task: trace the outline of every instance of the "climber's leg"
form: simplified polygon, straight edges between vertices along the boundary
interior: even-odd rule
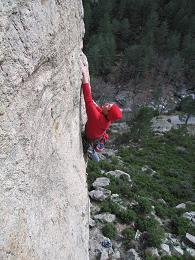
[[[100,160],[100,159],[97,153],[94,149],[90,147],[87,152],[89,158],[94,161],[99,162]]]
[[[87,138],[83,132],[82,137],[83,148],[84,158],[86,154],[87,155],[89,159],[90,159],[94,161],[99,162],[100,160],[100,159],[97,153],[93,148],[92,145],[93,147],[93,143],[90,142]],[[85,157],[85,161],[87,161],[86,159]]]
[[[82,137],[83,149],[83,153],[86,154],[87,154],[88,149],[90,145],[89,142],[86,137],[84,133],[83,132]]]

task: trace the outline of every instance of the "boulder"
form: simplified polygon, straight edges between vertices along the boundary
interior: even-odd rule
[[[107,157],[115,156],[115,155],[117,151],[117,150],[110,149],[106,149],[101,153]]]
[[[110,197],[111,193],[111,191],[100,187],[101,188],[99,188],[95,190],[90,191],[89,194],[89,195],[92,200],[99,201],[103,201]]]
[[[178,256],[183,256],[184,254],[184,253],[183,249],[179,246],[173,246],[172,245],[171,250],[172,255],[176,256],[180,257]]]
[[[173,246],[180,246],[180,243],[178,239],[172,236],[171,235],[168,239],[170,244]]]
[[[167,121],[167,117],[165,116],[157,116],[159,117],[154,117],[152,120],[152,126],[151,126],[154,132],[165,133],[171,130],[172,126],[172,124],[171,123]]]
[[[139,241],[137,241],[133,239],[132,238],[129,242],[129,247],[134,249],[137,250],[139,249],[140,245]]]
[[[191,211],[193,212],[185,212],[183,215],[183,217],[188,219],[194,223],[195,223],[195,211]]]
[[[164,244],[161,244],[160,248],[161,246],[161,252],[163,256],[170,256],[171,254],[170,248],[168,244],[162,243]]]
[[[140,237],[142,233],[138,230],[137,229],[135,236],[135,240],[139,240]]]
[[[98,178],[94,181],[96,182],[93,182],[92,186],[95,188],[101,187],[105,187],[109,185],[110,183],[110,179],[105,177],[101,177],[99,178]]]
[[[135,250],[136,249],[130,249],[127,253],[125,259],[126,260],[141,260],[141,259],[138,254]]]
[[[158,199],[157,201],[164,205],[168,205],[167,204],[165,200],[161,198],[162,199]]]
[[[187,153],[187,151],[185,147],[181,146],[177,146],[176,148],[176,152],[177,151],[180,153]]]
[[[163,226],[163,222],[162,222],[161,218],[160,218],[156,215],[154,211],[152,211],[151,214],[158,223],[162,226]]]
[[[129,128],[128,124],[125,122],[121,122],[123,123],[113,123],[110,129],[112,133],[118,133],[122,134],[120,133],[128,132]]]
[[[107,260],[109,255],[113,253],[112,244],[109,238],[104,237],[100,230],[96,227],[95,227],[91,229],[90,228],[89,235],[90,239],[89,240],[89,259],[93,259],[93,260],[98,258],[99,259],[103,259]],[[102,242],[105,241],[105,240],[110,242],[111,246],[106,248],[107,247],[102,246]]]
[[[118,203],[122,202],[122,200],[119,196],[119,194],[113,194],[112,193],[111,198],[112,201],[117,203],[118,201]]]
[[[160,258],[158,251],[158,249],[153,247],[148,247],[147,249],[146,247],[145,254],[147,256],[154,257],[156,260],[156,258]]]
[[[94,218],[96,220],[98,220],[103,223],[111,223],[115,221],[116,217],[115,215],[108,213],[103,213],[101,214],[95,215]]]
[[[175,207],[178,209],[185,209],[186,208],[186,204],[184,203],[182,203],[178,205]]]
[[[121,255],[119,250],[115,249],[113,254],[112,255],[112,260],[114,260],[121,259]]]
[[[141,170],[142,172],[150,174],[152,176],[157,173],[155,172],[157,171],[155,171],[152,169],[147,165],[146,165],[142,167]]]
[[[185,254],[187,255],[185,256],[195,257],[195,249],[190,248],[186,248]]]
[[[186,241],[188,241],[191,245],[195,246],[195,236],[192,235],[188,233],[186,233]]]
[[[131,181],[130,175],[120,170],[116,170],[114,171],[110,171],[105,173],[105,175],[112,176],[118,178],[122,176],[126,177],[129,183],[132,184],[132,179]]]
[[[103,248],[100,256],[100,260],[108,260],[109,258],[108,250],[107,250],[104,248]]]
[[[91,215],[92,215],[96,214],[100,212],[100,207],[94,203],[91,203],[90,201],[90,211]]]

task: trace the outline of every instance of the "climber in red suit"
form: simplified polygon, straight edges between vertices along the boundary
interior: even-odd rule
[[[87,122],[85,126],[85,137],[90,145],[90,146],[87,151],[88,157],[93,160],[98,161],[99,161],[99,157],[96,152],[101,152],[104,148],[105,141],[108,139],[108,135],[105,131],[110,127],[111,123],[122,118],[122,113],[120,109],[116,104],[106,103],[101,107],[100,107],[93,101],[91,92],[90,87],[90,83],[89,74],[87,66],[82,65],[82,73],[83,77],[82,82],[82,86],[84,97],[86,109],[87,117]]]

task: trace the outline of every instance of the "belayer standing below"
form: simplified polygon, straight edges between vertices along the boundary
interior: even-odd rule
[[[83,139],[84,153],[87,153],[88,157],[93,160],[98,162],[100,160],[97,152],[102,152],[104,148],[106,140],[108,139],[108,135],[105,131],[110,127],[111,123],[122,118],[122,113],[120,108],[116,104],[110,103],[106,103],[101,107],[99,106],[93,101],[91,92],[90,87],[89,72],[87,66],[82,65],[82,76],[83,74],[82,83],[82,88],[85,102],[87,117],[87,122],[85,126],[85,135]]]

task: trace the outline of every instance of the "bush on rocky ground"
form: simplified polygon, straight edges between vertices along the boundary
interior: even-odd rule
[[[129,209],[125,210],[121,210],[118,216],[118,217],[122,223],[130,224],[136,220],[137,216],[135,212],[135,211],[132,210],[132,209]]]
[[[182,217],[177,217],[173,219],[172,218],[171,224],[172,232],[177,235],[183,237],[184,237],[187,232],[191,233],[191,226],[189,220],[186,219]]]
[[[182,239],[186,232],[195,235],[195,228],[191,225],[189,220],[182,217],[185,212],[195,211],[195,204],[189,201],[194,201],[195,197],[193,192],[194,188],[195,150],[195,139],[188,135],[185,128],[186,127],[172,130],[162,136],[147,135],[147,130],[143,135],[142,142],[134,143],[128,141],[128,147],[118,145],[115,149],[118,149],[117,157],[111,157],[106,161],[96,163],[89,161],[87,170],[88,174],[89,188],[90,190],[93,181],[98,177],[107,176],[102,173],[107,171],[119,169],[129,174],[132,180],[133,186],[131,187],[125,178],[120,178],[110,177],[110,184],[107,188],[114,194],[118,194],[120,199],[115,202],[110,199],[100,203],[101,212],[109,212],[116,215],[118,222],[123,224],[132,226],[132,232],[129,232],[129,238],[138,228],[142,233],[141,237],[144,246],[159,247],[164,236],[164,229],[169,233],[176,235],[178,239]],[[154,213],[160,218],[164,226],[161,226],[158,221],[154,219]],[[177,205],[185,202],[187,208],[176,208]],[[171,257],[162,257],[162,259],[181,259],[173,256]],[[129,244],[129,240],[125,237],[124,244]],[[129,141],[132,138],[129,132]]]
[[[164,229],[160,225],[154,218],[151,217],[147,219],[138,219],[137,224],[138,229],[142,232],[146,232],[144,235],[144,239],[145,245],[149,246],[150,247],[159,247],[162,242],[163,238],[164,240],[165,234]]]
[[[112,191],[113,194],[119,194],[129,199],[130,199],[134,196],[132,191],[130,189],[129,183],[127,178],[124,178],[127,176],[120,176],[120,178],[110,177],[111,181],[111,182],[108,188]]]
[[[117,230],[114,224],[112,223],[108,223],[104,225],[102,229],[102,232],[104,236],[109,238],[111,239],[115,239],[117,234]]]
[[[135,231],[134,230],[130,228],[127,228],[123,230],[122,233],[122,234],[126,240],[130,240],[134,238],[135,236]]]
[[[137,199],[138,205],[136,208],[139,213],[144,215],[145,214],[149,214],[151,212],[152,208],[152,206],[150,200],[148,198],[140,197]]]
[[[122,232],[123,238],[124,236],[123,246],[127,249],[129,249],[130,243],[133,238],[134,240],[135,235],[135,231],[133,229],[129,228],[125,228]]]

